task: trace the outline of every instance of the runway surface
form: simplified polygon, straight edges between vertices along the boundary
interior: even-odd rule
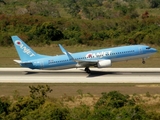
[[[0,83],[160,83],[160,68],[107,68],[103,69],[91,68],[91,73],[89,74],[85,73],[83,69],[77,69],[57,70],[33,70],[26,68],[0,68]]]

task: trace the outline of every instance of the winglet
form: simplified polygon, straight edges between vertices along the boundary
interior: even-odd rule
[[[62,53],[66,54],[66,50],[63,48],[61,44],[59,44],[60,50],[61,48]]]
[[[70,60],[74,60],[74,58],[70,55],[68,51],[63,48],[61,44],[59,44],[59,46],[62,52],[67,55]]]

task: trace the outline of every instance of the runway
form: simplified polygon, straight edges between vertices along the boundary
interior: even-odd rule
[[[89,74],[85,73],[83,69],[77,69],[57,70],[33,70],[26,68],[0,68],[0,83],[160,83],[160,68],[107,68],[103,69],[91,68],[91,73]]]

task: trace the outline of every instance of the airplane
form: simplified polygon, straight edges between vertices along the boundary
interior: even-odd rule
[[[56,70],[74,68],[85,68],[84,70],[88,73],[92,72],[88,69],[92,66],[99,68],[103,68],[110,67],[114,62],[123,61],[127,61],[129,60],[141,58],[142,59],[142,63],[145,64],[145,59],[149,57],[158,51],[154,48],[149,47],[151,46],[141,45],[134,45],[124,46],[109,48],[94,50],[82,52],[72,53],[68,52],[65,48],[64,49],[60,43],[59,46],[63,54],[61,55],[54,56],[50,56],[39,54],[37,53],[33,50],[23,41],[17,36],[11,36],[13,42],[18,54],[20,58],[20,60],[13,60],[18,63],[19,63],[21,67],[26,67],[32,69],[37,69]]]

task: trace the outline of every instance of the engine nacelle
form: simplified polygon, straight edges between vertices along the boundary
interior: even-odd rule
[[[112,65],[111,60],[102,60],[97,63],[97,67],[100,68],[108,67]]]

